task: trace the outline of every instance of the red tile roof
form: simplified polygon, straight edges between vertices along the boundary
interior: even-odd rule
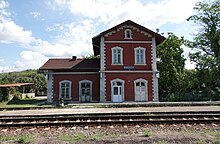
[[[40,68],[41,70],[56,69],[70,69],[82,61],[82,59],[76,59],[75,61],[70,58],[62,58],[58,59],[59,58],[55,59],[50,59],[41,67]]]
[[[14,84],[0,84],[0,87],[18,87],[26,85],[33,85],[35,83],[16,83]]]
[[[40,70],[57,70],[61,69],[70,70],[86,70],[95,69],[99,69],[100,65],[100,60],[98,59],[77,59],[75,60],[68,58],[64,59],[49,59],[41,68],[40,66]]]

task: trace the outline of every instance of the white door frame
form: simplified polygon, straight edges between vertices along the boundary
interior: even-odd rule
[[[121,101],[117,101],[119,102],[123,102],[124,100],[124,80],[120,79],[116,78],[118,79],[115,79],[111,80],[111,101],[114,102],[113,99],[114,91],[113,87],[115,82],[119,82],[122,83],[121,94]]]
[[[148,81],[144,79],[140,78],[141,79],[137,79],[134,81],[134,85],[135,99],[136,102],[136,93],[137,95],[136,91],[137,87],[136,89],[136,83],[141,82],[145,83],[145,87],[146,93],[145,92],[146,101],[148,101]]]
[[[92,81],[88,80],[83,80],[79,81],[79,101],[82,102],[81,100],[82,94],[81,87],[82,83],[89,83],[90,85],[90,103],[92,100]]]

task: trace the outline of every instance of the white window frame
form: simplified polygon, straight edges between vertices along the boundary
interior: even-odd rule
[[[90,97],[90,101],[92,101],[92,81],[90,80],[82,80],[80,81],[79,82],[79,100],[81,103],[81,98],[82,94],[81,91],[81,87],[82,83],[90,83],[90,92],[91,96]]]
[[[132,33],[131,29],[126,29],[124,32],[124,39],[132,39]]]
[[[123,65],[123,48],[119,47],[114,47],[111,49],[112,53],[112,65]],[[120,51],[120,55],[121,53],[120,58],[121,63],[118,62],[118,51]],[[115,49],[116,51],[116,64],[114,60],[114,54],[115,56],[114,51]]]
[[[141,82],[145,83],[146,96],[145,94],[146,98],[146,101],[148,101],[148,80],[147,80],[140,78],[141,79],[136,79],[134,82],[134,86],[135,98],[136,96],[136,83]],[[135,101],[136,101],[136,100],[135,99]]]
[[[62,88],[61,90],[62,83],[69,83],[69,97],[67,98],[68,97],[64,97],[64,100],[71,100],[72,98],[71,94],[72,86],[72,82],[68,80],[62,80],[64,81],[60,81],[59,84],[59,98],[61,98],[62,91],[61,93]],[[65,91],[65,93],[66,93],[66,92]]]
[[[146,65],[146,48],[140,47],[136,47],[138,48],[134,48],[135,54],[135,65]],[[138,55],[138,51],[143,51],[143,61],[140,61],[141,55],[140,54]],[[138,57],[139,55],[139,63],[138,61]]]
[[[125,81],[121,79],[117,78],[118,79],[114,79],[110,81],[111,85],[111,100],[113,103],[113,98],[114,92],[113,94],[114,89],[113,91],[114,82],[121,82],[122,84],[122,102],[124,102],[124,85]]]

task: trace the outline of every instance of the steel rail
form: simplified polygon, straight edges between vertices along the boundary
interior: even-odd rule
[[[48,126],[69,125],[92,125],[97,124],[95,125],[108,124],[131,124],[156,123],[154,124],[161,123],[212,123],[210,122],[220,123],[220,113],[216,113],[208,114],[207,113],[201,114],[202,113],[194,114],[185,114],[187,113],[179,114],[155,114],[125,113],[121,114],[117,113],[112,115],[95,114],[89,115],[90,114],[74,116],[76,115],[64,116],[43,116],[33,117],[29,116],[7,117],[1,117],[0,120],[0,127],[11,127],[42,126]]]

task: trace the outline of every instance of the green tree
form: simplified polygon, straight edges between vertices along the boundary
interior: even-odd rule
[[[47,88],[47,82],[44,74],[35,74],[33,78],[33,81],[35,85],[35,91],[36,95],[42,95],[46,94]]]
[[[194,9],[196,12],[196,14],[191,16],[186,20],[191,21],[192,21],[198,25],[200,29],[199,30],[194,39],[194,41],[191,46],[195,49],[197,49],[199,54],[209,55],[213,56],[217,58],[220,56],[220,46],[219,42],[220,38],[220,0],[216,0],[212,2],[199,2],[195,5]]]
[[[168,37],[167,38],[162,44],[157,47],[157,55],[161,60],[162,61],[158,62],[158,70],[160,71],[159,88],[160,101],[166,101],[172,94],[173,96],[179,92],[180,92],[181,86],[181,77],[182,77],[181,73],[183,73],[184,68],[184,64],[185,60],[183,56],[183,48],[180,47],[184,44],[184,38],[182,37],[180,38],[175,35],[172,33],[168,33]]]
[[[191,61],[196,62],[197,78],[199,80],[198,85],[198,91],[202,91],[203,95],[205,95],[208,99],[209,100],[220,100],[220,44],[220,0],[215,0],[211,2],[198,2],[194,8],[195,12],[196,11],[195,15],[193,15],[186,20],[192,21],[197,24],[200,29],[198,31],[193,40],[193,42],[189,42],[188,45],[195,50],[190,54]]]

